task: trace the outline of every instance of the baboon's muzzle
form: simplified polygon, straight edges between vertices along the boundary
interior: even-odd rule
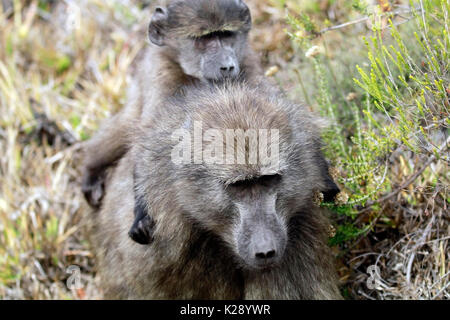
[[[275,208],[275,196],[263,195],[258,199],[246,204],[239,204],[238,208],[240,214],[241,222],[238,228],[237,244],[239,255],[250,268],[260,269],[264,269],[276,266],[282,258],[284,253],[287,241],[287,233],[282,220],[277,214]]]
[[[238,60],[234,51],[231,47],[222,47],[222,46],[215,51],[215,52],[208,55],[204,58],[202,65],[202,71],[205,78],[211,80],[219,80],[236,78],[240,72],[240,68]]]

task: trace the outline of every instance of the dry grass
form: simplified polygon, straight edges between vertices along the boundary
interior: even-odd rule
[[[77,141],[83,140],[95,130],[100,120],[108,116],[120,107],[127,80],[127,68],[142,44],[138,29],[132,29],[147,17],[141,10],[131,6],[125,16],[115,2],[84,1],[80,13],[61,1],[48,12],[39,10],[37,0],[22,9],[20,1],[15,1],[14,17],[5,12],[0,15],[0,146],[1,154],[0,185],[0,297],[36,299],[69,299],[97,297],[92,285],[79,292],[67,291],[64,281],[71,275],[66,273],[66,268],[71,265],[81,265],[84,280],[88,283],[93,282],[92,256],[80,230],[84,203],[79,191],[79,173],[75,166],[79,162]]]
[[[83,217],[86,207],[80,193],[79,150],[79,142],[88,138],[96,129],[100,121],[115,112],[122,105],[127,82],[127,69],[143,44],[145,26],[149,17],[149,10],[137,8],[133,0],[90,0],[76,1],[81,11],[70,5],[73,1],[58,1],[48,11],[38,7],[39,1],[16,1],[12,10],[0,13],[0,297],[7,299],[95,299],[101,297],[96,285],[93,257],[82,231]],[[421,199],[413,211],[399,202],[389,210],[391,215],[397,217],[397,228],[392,230],[377,230],[345,250],[341,257],[342,282],[349,288],[353,298],[448,298],[450,259],[448,247],[450,230],[447,203],[438,203],[435,195],[421,192]],[[276,6],[274,1],[249,1],[255,18],[255,30],[252,35],[253,42],[267,68],[276,65],[281,70],[275,75],[291,96],[298,96],[298,84],[291,68],[300,62],[285,33],[284,10]],[[84,289],[69,291],[64,283],[70,275],[66,271],[70,265],[80,265]],[[380,267],[383,280],[378,290],[368,290],[365,283],[367,279],[366,267],[375,263]],[[403,175],[408,176],[408,166],[398,166]]]
[[[348,283],[355,297],[371,299],[450,299],[449,249],[450,231],[448,210],[446,205],[436,203],[436,191],[429,193],[416,190],[415,192],[426,198],[412,210],[400,200],[396,203],[387,204],[383,212],[383,217],[397,219],[395,227],[388,231],[385,227],[378,227],[344,255],[342,260],[346,261],[343,271],[348,274]],[[368,273],[367,268],[372,265],[377,266],[379,270],[380,281],[375,285],[375,290],[367,288]]]

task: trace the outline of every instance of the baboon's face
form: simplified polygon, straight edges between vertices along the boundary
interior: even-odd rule
[[[320,136],[312,118],[300,107],[287,102],[278,96],[268,96],[259,88],[249,88],[233,82],[222,88],[192,90],[183,100],[175,101],[173,107],[190,111],[185,118],[181,116],[178,123],[191,132],[183,143],[188,142],[187,150],[192,152],[184,163],[174,162],[173,155],[178,154],[179,138],[166,131],[166,126],[161,126],[163,140],[152,136],[147,139],[154,146],[161,146],[154,150],[151,156],[164,169],[170,163],[169,178],[164,179],[172,182],[175,194],[171,195],[171,200],[187,223],[192,224],[220,238],[236,257],[236,261],[244,268],[253,270],[274,267],[281,262],[293,234],[291,220],[313,210],[313,198],[316,191],[321,191],[326,199],[332,199],[338,190],[328,172],[328,166],[322,154]],[[151,172],[153,178],[149,178],[144,174],[140,180],[143,185],[159,176],[159,170],[149,169],[144,166],[137,173]],[[263,154],[269,150],[271,161],[264,161]],[[264,139],[263,130],[270,131],[270,138]],[[150,203],[157,204],[161,200],[149,197]],[[202,128],[199,133],[195,126],[200,123]],[[256,134],[252,140],[251,129]],[[212,154],[217,158],[210,162]],[[150,188],[158,190],[158,184]],[[138,191],[146,189],[134,188]]]
[[[276,265],[282,257],[287,243],[287,223],[286,218],[279,212],[280,208],[277,208],[277,202],[282,180],[282,176],[278,174],[272,175],[263,175],[255,178],[238,181],[229,185],[224,190],[233,203],[235,218],[232,229],[234,245],[234,249],[238,255],[246,265],[252,268],[267,268]]]
[[[242,62],[246,54],[248,33],[251,27],[251,17],[248,7],[240,0],[184,0],[182,1],[174,1],[167,9],[159,7],[156,10],[149,28],[150,40],[156,45],[168,47],[186,74],[202,80],[213,81],[236,77],[240,74]]]
[[[337,187],[329,176],[327,164],[321,152],[321,145],[319,136],[311,126],[311,119],[297,106],[283,104],[283,99],[268,98],[259,92],[232,86],[226,90],[213,91],[211,95],[198,93],[195,96],[198,113],[191,122],[197,120],[203,122],[203,130],[216,129],[225,137],[228,128],[245,130],[256,129],[279,130],[279,140],[268,143],[267,150],[272,150],[272,143],[279,147],[277,161],[266,164],[258,160],[256,164],[250,161],[252,148],[249,143],[244,147],[236,147],[236,154],[244,155],[245,163],[237,164],[220,164],[216,163],[188,164],[177,167],[177,177],[181,177],[177,194],[177,200],[191,221],[221,238],[233,252],[238,261],[244,268],[255,269],[263,269],[276,266],[283,258],[286,247],[289,243],[290,225],[293,217],[312,210],[314,194],[318,191],[331,196],[336,193]],[[203,142],[203,150],[209,149],[211,140],[205,138]],[[225,138],[223,151],[227,150],[229,141]],[[231,144],[237,143],[237,135]]]
[[[216,31],[196,38],[186,39],[178,39],[177,44],[181,51],[179,51],[178,60],[185,73],[200,79],[210,81],[222,80],[227,78],[232,79],[237,77],[240,73],[242,60],[243,60],[247,41],[247,34],[233,31]]]
[[[281,171],[275,172],[261,168],[252,168],[246,173],[243,167],[236,179],[233,173],[235,168],[197,168],[191,165],[188,170],[183,170],[185,177],[182,190],[180,189],[179,199],[190,217],[207,230],[217,235],[227,244],[244,268],[253,269],[264,269],[274,267],[282,260],[287,245],[289,241],[289,225],[291,220],[295,215],[309,211],[314,204],[312,200],[315,190],[325,190],[327,175],[325,162],[320,154],[315,154],[308,151],[309,145],[305,145],[304,150],[298,145],[287,146],[292,153],[288,155],[280,150]]]
[[[283,186],[283,177],[279,174],[261,175],[254,178],[241,180],[228,184],[220,180],[213,174],[205,173],[192,173],[202,175],[202,178],[192,178],[192,184],[186,186],[180,192],[179,198],[192,219],[196,220],[199,225],[220,237],[234,253],[239,264],[248,269],[264,269],[276,266],[282,259],[288,239],[288,225],[289,215],[280,205],[279,199]],[[191,200],[194,195],[196,201]]]

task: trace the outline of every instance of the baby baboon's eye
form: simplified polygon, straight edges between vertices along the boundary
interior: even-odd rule
[[[227,39],[231,39],[235,34],[235,32],[229,31],[217,31],[215,32],[209,33],[202,36],[192,37],[191,38],[195,43],[196,48],[202,50],[203,50],[209,47],[214,47],[218,45],[218,41],[221,41]]]
[[[220,39],[224,38],[228,38],[233,36],[234,34],[234,32],[225,30],[226,31],[218,31],[210,33],[207,34],[201,37],[201,39],[210,40],[208,39],[220,38]]]
[[[235,32],[229,31],[222,31],[219,33],[219,37],[224,38],[229,38],[234,36],[235,34]]]

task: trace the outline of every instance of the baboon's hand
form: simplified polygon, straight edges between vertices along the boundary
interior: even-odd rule
[[[154,220],[150,216],[146,215],[145,217],[140,220],[135,222],[129,232],[129,235],[131,239],[139,244],[143,245],[147,245],[152,243],[154,239],[153,234],[155,224]]]
[[[96,172],[88,171],[83,175],[82,191],[84,195],[86,200],[89,204],[91,206],[96,209],[100,208],[102,200],[104,196],[105,182],[105,172]]]

